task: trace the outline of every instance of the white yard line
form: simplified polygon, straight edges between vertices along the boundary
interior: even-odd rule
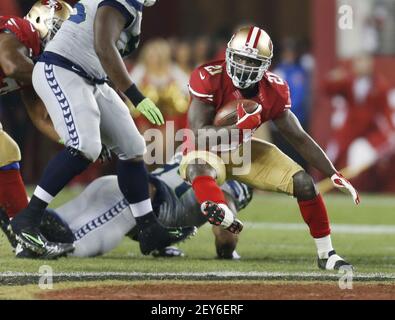
[[[82,280],[100,280],[119,279],[142,280],[152,279],[161,280],[171,279],[190,280],[235,280],[239,279],[248,280],[287,280],[291,279],[298,280],[328,280],[337,279],[344,274],[342,273],[294,272],[245,272],[224,271],[220,272],[163,272],[157,273],[145,272],[72,272],[54,273],[52,277],[70,281],[71,279]],[[368,281],[395,280],[395,274],[371,273],[356,273],[353,277],[354,280]],[[5,272],[0,274],[0,280],[6,281],[13,279],[36,278],[42,276],[37,273]]]

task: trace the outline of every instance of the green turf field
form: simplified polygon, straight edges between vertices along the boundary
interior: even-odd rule
[[[102,257],[85,259],[69,258],[56,261],[37,261],[15,260],[4,236],[0,236],[0,272],[3,276],[0,285],[11,284],[16,280],[12,276],[16,272],[37,273],[41,265],[46,264],[51,266],[55,273],[65,273],[66,278],[69,273],[83,273],[81,280],[89,273],[103,274],[103,279],[121,279],[127,277],[139,279],[150,278],[181,278],[192,279],[227,276],[241,279],[245,276],[256,279],[263,278],[275,279],[308,280],[316,277],[337,276],[334,272],[330,273],[321,271],[316,267],[314,244],[301,218],[296,202],[291,197],[266,193],[256,194],[250,206],[238,215],[245,223],[245,228],[241,234],[237,250],[243,259],[239,261],[220,261],[215,259],[214,239],[209,226],[201,228],[196,236],[180,245],[187,255],[183,258],[160,259],[142,256],[136,243],[126,238],[119,247]],[[332,237],[334,246],[338,253],[354,264],[357,276],[370,278],[377,281],[395,281],[395,198],[390,196],[363,195],[361,206],[355,206],[350,197],[340,194],[325,196],[332,223]],[[78,190],[66,190],[54,202],[55,206],[71,198]],[[6,297],[10,286],[3,286],[0,290],[0,297]],[[9,278],[4,276],[5,271],[9,273]],[[154,277],[156,273],[161,273],[161,276]],[[112,273],[104,277],[104,272]]]

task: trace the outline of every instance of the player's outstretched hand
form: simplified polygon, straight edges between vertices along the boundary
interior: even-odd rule
[[[151,123],[158,125],[163,125],[164,123],[164,119],[162,114],[158,107],[153,103],[151,99],[147,98],[146,98],[140,102],[137,106],[138,111],[142,113]]]
[[[360,203],[360,199],[359,195],[357,191],[347,179],[340,173],[336,173],[332,175],[331,179],[334,185],[342,191],[348,192],[352,195],[354,203],[358,205]]]
[[[258,128],[261,124],[262,123],[261,116],[262,107],[260,104],[258,107],[253,113],[247,113],[245,109],[244,108],[243,103],[239,103],[237,106],[237,110],[238,120],[236,124],[237,128],[242,129],[247,129],[254,130]]]

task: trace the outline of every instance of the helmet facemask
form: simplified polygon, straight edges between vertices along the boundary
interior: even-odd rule
[[[49,17],[45,22],[46,26],[47,26],[48,32],[46,36],[43,40],[44,44],[48,43],[49,41],[53,39],[53,38],[59,30],[63,22],[59,17],[53,16],[51,17],[53,18]]]
[[[233,84],[240,89],[245,89],[260,81],[263,78],[264,74],[269,68],[271,64],[271,59],[269,58],[261,57],[255,54],[248,48],[244,51],[237,50],[232,48],[228,47],[226,51],[226,67],[228,76],[232,79]],[[252,52],[251,53],[247,52],[247,49]]]
[[[51,15],[50,20],[49,18],[47,22],[48,28],[48,33],[47,38],[48,36],[50,41],[60,29],[63,22],[64,22],[60,17],[56,16],[53,8],[51,8]]]

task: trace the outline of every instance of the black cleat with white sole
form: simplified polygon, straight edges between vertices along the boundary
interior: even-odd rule
[[[327,270],[339,270],[343,268],[347,268],[353,270],[353,266],[342,258],[336,254],[335,250],[328,252],[328,258],[326,259],[322,259],[318,258],[317,260],[318,266],[320,269]]]
[[[165,227],[158,222],[156,222],[148,226],[143,229],[139,230],[138,236],[138,240],[140,245],[140,249],[143,255],[147,255],[156,250],[160,250],[171,245],[182,241],[196,234],[197,227]]]

